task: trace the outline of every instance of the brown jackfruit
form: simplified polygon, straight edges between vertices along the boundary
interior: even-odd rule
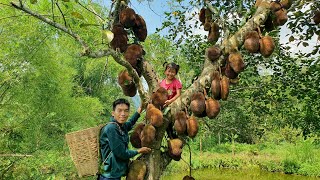
[[[175,119],[174,126],[175,131],[176,129],[177,134],[181,134],[180,135],[185,133],[186,131],[187,126],[186,123],[187,117],[185,112],[184,111],[180,111],[176,113],[174,119]]]
[[[144,178],[146,174],[147,170],[147,166],[146,166],[145,162],[144,162],[141,160],[134,160],[129,166],[129,172],[126,177],[126,180],[144,180]]]
[[[228,58],[228,61],[231,67],[237,74],[243,71],[245,67],[245,66],[242,56],[239,52],[234,52],[236,53],[231,53]]]
[[[162,110],[165,103],[168,99],[168,93],[166,89],[162,87],[159,87],[151,96],[151,100],[153,105],[157,108],[161,110],[161,108]]]
[[[220,105],[219,101],[211,98],[210,98],[206,100],[206,113],[208,118],[212,119],[214,118],[219,114],[220,110]]]
[[[204,116],[203,115],[204,110],[205,112],[205,98],[204,94],[200,92],[197,92],[193,94],[191,98],[190,108],[192,112],[193,112],[195,116],[200,117]]]
[[[273,53],[275,46],[274,42],[272,38],[273,37],[267,36],[265,36],[260,39],[260,52],[264,57],[268,57]]]
[[[123,91],[124,95],[132,97],[136,95],[137,89],[134,83],[132,78],[129,74],[127,70],[124,70],[120,72],[118,76],[118,82],[121,87]]]
[[[140,123],[136,125],[130,137],[130,141],[133,147],[137,148],[141,148],[142,147],[141,144],[141,133],[145,125],[144,123]]]
[[[122,10],[119,14],[120,23],[126,28],[130,28],[134,26],[136,18],[136,14],[134,10],[130,8],[126,8]]]
[[[180,139],[170,139],[172,140],[168,140],[168,151],[169,155],[173,160],[178,161],[181,159],[181,158],[183,143]]]
[[[221,84],[221,99],[223,100],[227,100],[229,93],[229,78],[225,77],[227,76],[222,76],[220,84]]]
[[[146,124],[148,125],[145,125],[141,133],[141,146],[144,147],[151,147],[151,145],[153,142],[155,138],[156,132],[156,131],[155,127],[150,124]]]
[[[186,122],[188,123],[186,123],[187,125],[187,132],[189,137],[193,138],[197,135],[198,131],[198,124],[197,119],[193,116],[192,116],[188,118]]]
[[[152,104],[148,104],[146,112],[146,120],[152,124],[152,125],[156,127],[160,127],[163,123],[163,115],[161,111]]]

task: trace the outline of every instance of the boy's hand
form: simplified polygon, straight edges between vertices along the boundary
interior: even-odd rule
[[[138,149],[138,153],[143,154],[147,154],[151,152],[151,148],[145,147],[141,147],[143,148]]]
[[[140,115],[144,109],[146,109],[147,104],[146,104],[142,102],[137,110],[137,111]]]

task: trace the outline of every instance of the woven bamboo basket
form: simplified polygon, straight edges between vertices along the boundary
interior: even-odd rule
[[[79,177],[96,175],[98,171],[99,167],[99,139],[100,129],[105,125],[100,125],[98,126],[82,130],[69,133],[66,134],[66,139],[70,150],[70,154],[78,172]]]

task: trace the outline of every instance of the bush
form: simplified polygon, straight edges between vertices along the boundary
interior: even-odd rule
[[[301,165],[300,169],[298,170],[298,174],[304,175],[307,176],[314,176],[319,177],[320,175],[320,162],[318,162],[314,164],[308,164],[306,163]]]
[[[298,171],[300,167],[300,165],[295,160],[285,159],[283,162],[283,169],[284,173],[289,174],[296,174]]]

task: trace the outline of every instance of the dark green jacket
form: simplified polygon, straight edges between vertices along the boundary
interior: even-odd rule
[[[117,178],[126,175],[127,170],[130,157],[131,158],[138,154],[137,150],[129,150],[128,147],[129,140],[128,131],[130,131],[140,116],[140,114],[136,112],[127,122],[122,125],[117,123],[112,116],[109,121],[114,123],[109,123],[101,129],[100,139],[100,143],[102,162],[105,162],[103,167],[104,171],[103,176],[109,178]]]

